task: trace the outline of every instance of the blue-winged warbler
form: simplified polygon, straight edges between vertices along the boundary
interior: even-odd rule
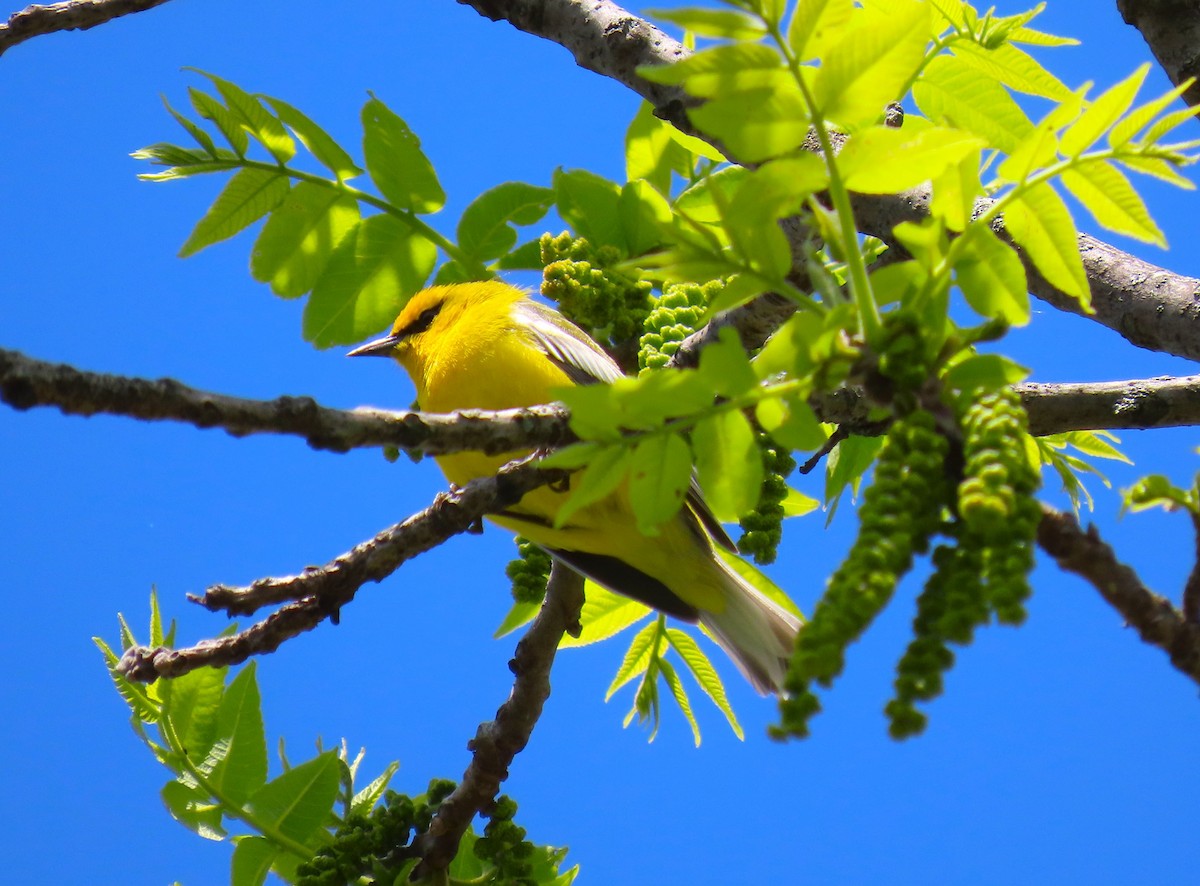
[[[652,538],[639,533],[625,486],[597,502],[576,511],[560,529],[553,520],[569,493],[545,486],[528,493],[519,504],[489,518],[539,545],[554,557],[603,586],[686,621],[703,623],[760,692],[779,691],[799,622],[736,575],[716,554],[714,544],[735,549],[695,489],[679,514]],[[405,306],[388,335],[351,351],[349,356],[393,356],[407,371],[414,382],[420,409],[439,413],[470,408],[493,410],[549,403],[557,387],[617,380],[623,374],[610,357],[581,330],[554,311],[507,284],[493,281],[437,286],[419,292]],[[436,457],[449,481],[460,486],[475,478],[488,476],[522,453],[495,455],[465,452]]]

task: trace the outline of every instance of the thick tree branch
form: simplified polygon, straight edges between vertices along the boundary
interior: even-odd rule
[[[0,400],[19,410],[40,406],[55,406],[67,414],[90,416],[96,414],[120,415],[139,419],[180,421],[201,428],[221,427],[233,436],[266,433],[298,435],[313,448],[343,452],[355,448],[391,445],[416,453],[432,454],[475,449],[494,455],[531,447],[553,448],[573,439],[563,408],[550,406],[485,413],[472,410],[446,415],[361,409],[346,411],[320,406],[312,398],[286,396],[267,401],[238,398],[191,388],[172,379],[150,380],[82,371],[67,365],[38,361],[14,351],[0,349]]]
[[[1104,599],[1122,614],[1127,623],[1136,629],[1144,641],[1165,651],[1177,669],[1200,685],[1200,624],[1191,623],[1167,600],[1148,589],[1130,567],[1119,561],[1111,547],[1102,540],[1094,526],[1082,529],[1074,516],[1044,506],[1038,533],[1038,545],[1054,558],[1062,569],[1076,574],[1095,587]]]
[[[67,30],[85,30],[125,15],[147,10],[167,2],[167,0],[69,0],[64,2],[47,5],[31,5],[11,15],[5,24],[0,24],[0,55],[14,46],[34,37]]]
[[[1117,0],[1117,7],[1125,22],[1139,29],[1153,54],[1172,82],[1177,85],[1190,77],[1200,76],[1200,4],[1192,0]],[[1200,105],[1200,83],[1193,83],[1182,95],[1189,105]]]
[[[112,414],[147,420],[173,420],[205,428],[219,427],[236,436],[263,433],[296,435],[317,449],[344,451],[354,448],[391,445],[428,455],[473,450],[493,454],[559,447],[575,439],[569,427],[569,415],[563,407],[551,405],[492,412],[475,410],[444,414],[356,409],[351,411],[323,407],[310,398],[282,397],[265,402],[200,391],[169,379],[155,381],[82,371],[69,366],[40,361],[0,348],[0,400],[18,409],[53,405],[69,415]],[[1031,431],[1037,436],[1074,430],[1143,429],[1200,425],[1200,376],[1091,383],[1018,385],[1029,414]],[[868,407],[860,391],[846,388],[815,397],[812,404],[823,420],[857,428],[865,423]],[[752,345],[771,327],[770,313],[779,307],[766,297],[728,314],[725,321],[736,325],[741,317],[763,312],[741,332]],[[711,335],[705,328],[692,338]]]
[[[458,787],[440,806],[427,832],[417,839],[416,848],[423,861],[414,874],[418,877],[446,868],[457,852],[461,837],[477,813],[486,810],[494,800],[514,758],[526,745],[551,691],[550,672],[563,633],[578,635],[580,613],[584,601],[583,580],[577,573],[556,563],[552,569],[543,606],[518,645],[510,666],[515,676],[511,694],[498,710],[494,720],[481,724],[474,739],[468,745],[472,759]]]
[[[620,82],[652,103],[658,115],[683,130],[704,137],[692,127],[685,109],[694,102],[682,90],[650,84],[636,74],[637,66],[670,64],[688,56],[688,49],[647,22],[608,0],[457,0],[493,20],[504,20],[521,30],[557,43],[570,51],[580,66]],[[1200,281],[1155,267],[1086,234],[1080,236],[1080,248],[1090,283],[1095,315],[1085,315],[1113,329],[1138,346],[1200,360]],[[890,242],[892,228],[901,221],[919,221],[929,215],[929,190],[919,189],[905,194],[855,198],[855,214],[861,230]],[[1083,314],[1075,302],[1046,283],[1023,254],[1031,293],[1057,308]]]
[[[272,652],[284,642],[316,626],[327,617],[336,623],[341,607],[352,601],[359,588],[369,581],[382,581],[407,560],[477,525],[482,516],[513,505],[532,489],[562,477],[561,472],[540,470],[530,459],[505,466],[496,476],[472,481],[462,488],[439,494],[428,508],[395,525],[322,567],[306,569],[301,575],[275,579],[261,579],[245,589],[216,586],[198,601],[212,609],[223,608],[231,614],[255,612],[261,606],[294,599],[259,623],[228,637],[202,641],[194,646],[180,649],[133,647],[124,653],[118,669],[129,679],[148,683],[160,677],[175,677],[203,666],[237,665],[253,655]]]

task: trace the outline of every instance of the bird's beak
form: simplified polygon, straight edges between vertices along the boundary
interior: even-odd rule
[[[395,335],[390,335],[367,343],[348,352],[346,356],[350,357],[365,356],[392,356],[395,347],[402,339]]]

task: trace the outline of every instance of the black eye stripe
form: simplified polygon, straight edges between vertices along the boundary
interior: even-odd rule
[[[438,303],[419,314],[417,318],[408,324],[405,328],[400,331],[400,336],[405,338],[422,333],[429,328],[442,307],[442,303]]]

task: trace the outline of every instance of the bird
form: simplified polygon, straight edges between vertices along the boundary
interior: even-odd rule
[[[800,621],[741,578],[715,551],[718,546],[736,553],[736,547],[706,504],[694,479],[683,509],[652,538],[639,532],[625,483],[609,495],[572,513],[561,527],[554,519],[569,496],[569,489],[545,485],[526,494],[519,503],[489,516],[491,521],[530,540],[554,558],[602,586],[683,621],[704,625],[759,694],[780,693]],[[468,409],[498,410],[553,403],[555,390],[575,385],[610,383],[624,376],[620,368],[587,334],[554,309],[534,300],[525,291],[498,280],[431,286],[408,299],[388,334],[349,351],[348,356],[392,357],[407,371],[416,389],[418,408],[434,413]],[[449,482],[459,487],[476,478],[490,476],[506,463],[527,453],[487,454],[469,451],[435,456]]]

